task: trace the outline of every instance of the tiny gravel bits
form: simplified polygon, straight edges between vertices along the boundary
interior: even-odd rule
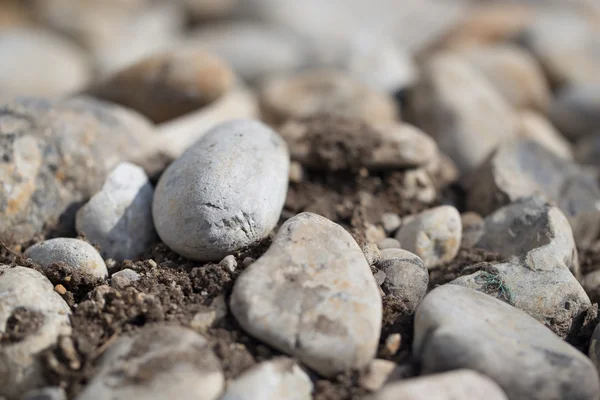
[[[273,131],[260,122],[249,120],[238,120],[221,124],[209,132],[169,166],[160,179],[155,191],[153,206],[154,223],[160,237],[172,250],[185,257],[201,261],[217,261],[265,238],[276,225],[283,207],[287,190],[289,163],[289,154],[285,142]]]
[[[360,248],[351,236],[342,227],[316,214],[301,213],[283,224],[267,252],[240,275],[235,284],[230,303],[231,311],[242,327],[252,335],[286,353],[297,357],[304,363],[324,376],[331,376],[349,369],[365,367],[374,358],[380,335],[382,308],[378,287]]]

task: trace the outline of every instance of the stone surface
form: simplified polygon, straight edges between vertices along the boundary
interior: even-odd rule
[[[275,226],[282,210],[287,190],[289,157],[285,143],[275,132],[259,122],[250,120],[238,120],[224,123],[213,129],[168,167],[161,177],[155,190],[153,209],[154,224],[163,242],[180,255],[195,260],[218,260],[266,237]]]
[[[40,352],[55,344],[60,335],[69,335],[71,331],[69,316],[71,311],[68,305],[54,290],[53,286],[47,278],[35,270],[18,266],[13,268],[0,264],[0,335],[2,342],[0,349],[0,396],[6,396],[10,399],[18,398],[28,390],[44,384],[45,380],[42,371],[41,361],[36,358]]]
[[[452,158],[461,172],[466,172],[477,166],[500,143],[516,135],[516,119],[507,103],[486,78],[461,57],[451,54],[442,53],[431,57],[424,66],[422,78],[410,100],[411,109],[417,125],[434,138],[443,152]]]
[[[111,275],[111,286],[119,289],[123,289],[128,286],[132,283],[140,279],[140,275],[136,271],[126,268],[115,273]]]
[[[468,212],[461,214],[462,236],[461,247],[468,248],[472,248],[483,234],[485,229],[485,225],[484,220],[480,215],[474,212]]]
[[[459,52],[467,61],[487,78],[508,103],[517,109],[534,109],[542,111],[547,110],[551,97],[550,88],[542,70],[533,56],[515,45],[501,44],[477,48]]]
[[[600,191],[594,177],[568,161],[557,156],[535,141],[527,139],[520,139],[501,145],[474,173],[467,184],[467,208],[483,215],[487,215],[502,206],[522,198],[534,195],[541,195],[555,202],[567,217],[572,228],[576,242],[583,247],[589,245],[598,235],[600,227],[600,209],[598,205],[600,198]]]
[[[95,248],[88,243],[82,240],[69,238],[55,238],[38,243],[30,247],[25,251],[24,255],[32,260],[43,268],[47,268],[54,263],[64,263],[69,271],[77,272],[85,275],[87,280],[91,282],[108,277],[107,268],[102,257]]]
[[[109,171],[121,161],[133,158],[142,153],[154,130],[147,120],[135,113],[120,107],[88,98],[83,97],[52,102],[47,100],[28,98],[21,98],[0,105],[0,175],[3,181],[0,187],[0,241],[23,243],[37,234],[53,230],[58,234],[74,233],[74,218],[77,207],[101,187]]]
[[[401,245],[399,241],[393,238],[386,238],[380,241],[379,241],[377,245],[380,250],[390,249],[391,248],[396,248],[400,249]]]
[[[484,398],[488,400],[508,400],[505,393],[502,390],[493,380],[481,374],[471,370],[463,369],[459,370],[419,377],[391,383],[383,387],[380,391],[369,397],[365,400],[394,400],[398,399],[415,400],[453,400],[457,399],[466,400],[479,400]]]
[[[45,388],[32,390],[26,393],[22,400],[67,400],[67,395],[64,389],[57,387],[47,387]]]
[[[387,235],[388,234],[392,234],[400,227],[402,222],[400,217],[394,213],[387,212],[382,214],[381,221],[383,227]]]
[[[600,81],[599,83],[574,85],[567,86],[559,90],[556,95],[549,111],[549,118],[559,131],[569,138],[575,139],[594,134],[599,133],[600,117]]]
[[[101,254],[106,258],[111,258],[117,261],[121,261],[125,259],[133,259],[150,248],[157,238],[152,219],[152,203],[154,190],[148,178],[142,168],[130,163],[120,163],[108,176],[101,190],[97,193],[83,206],[79,209],[76,215],[76,229],[79,234],[84,234],[87,240],[100,246]]]
[[[575,149],[575,158],[577,162],[586,165],[592,166],[597,168],[600,167],[600,135],[590,135],[580,139],[576,142]]]
[[[573,159],[573,154],[571,145],[561,133],[556,130],[556,129],[545,116],[536,112],[526,110],[519,113],[519,124],[520,128],[518,132],[519,137],[531,139],[536,141],[558,156],[567,160]]]
[[[90,88],[87,92],[95,97],[120,104],[135,110],[157,123],[167,121],[208,105],[229,91],[234,85],[234,75],[228,65],[218,57],[206,51],[193,48],[183,48],[155,54],[121,70],[106,80]]]
[[[590,299],[592,303],[598,303],[600,300],[600,270],[596,270],[589,273],[584,276],[581,282],[582,286],[586,292]]]
[[[374,265],[380,261],[382,256],[382,255],[379,248],[378,247],[375,243],[368,243],[362,247],[362,250],[364,255],[367,262],[370,266]]]
[[[360,386],[372,392],[378,391],[387,381],[397,367],[397,364],[392,361],[381,359],[375,359],[369,366],[366,371],[359,379]]]
[[[590,340],[590,345],[588,354],[593,363],[600,373],[600,346],[598,343],[600,339],[600,324],[594,330],[592,336]]]
[[[449,284],[437,288],[430,292],[421,303],[416,314],[413,354],[420,363],[422,373],[427,374],[465,368],[479,372],[493,379],[506,393],[509,399],[596,399],[600,391],[598,375],[589,359],[554,334],[540,323],[526,314],[492,297],[461,286]]]
[[[245,372],[240,376],[228,384],[227,389],[219,400],[278,400],[282,399],[291,400],[308,400],[312,399],[311,393],[313,385],[308,375],[291,359],[283,357],[260,363]]]
[[[428,210],[414,216],[407,221],[403,221],[403,224],[396,234],[395,238],[401,243],[403,249],[415,254],[422,259],[427,268],[431,269],[451,260],[456,256],[461,243],[462,229],[460,213],[453,206],[440,206]]]
[[[218,264],[224,267],[228,270],[233,273],[235,270],[237,266],[237,262],[234,255],[229,255],[225,257]]]
[[[341,72],[333,70],[312,70],[291,75],[277,76],[267,79],[261,86],[261,91],[259,99],[264,119],[271,124],[278,126],[289,120],[312,116],[318,113],[328,113],[340,116],[359,118],[366,122],[375,124],[393,122],[397,119],[397,109],[392,97],[377,91]]]
[[[271,246],[264,255],[244,271],[235,282],[230,304],[231,311],[242,327],[252,335],[285,353],[292,355],[322,375],[331,376],[348,369],[366,367],[375,356],[381,327],[382,307],[378,288],[361,250],[349,233],[342,228],[323,217],[309,213],[301,213],[285,222],[275,237]]]
[[[76,398],[78,400],[120,400],[150,398],[167,398],[207,400],[217,400],[224,387],[224,378],[218,361],[205,338],[189,329],[176,326],[147,326],[133,336],[122,336],[108,348],[100,360],[98,372]],[[140,380],[145,384],[139,385]]]
[[[49,31],[21,28],[17,29],[3,30],[0,39],[0,94],[10,96],[51,96],[68,94],[77,91],[87,84],[91,77],[91,72],[85,54],[73,44],[56,35]]]
[[[418,305],[425,295],[428,287],[429,279],[429,273],[423,261],[416,255],[401,249],[386,249],[381,252],[381,259],[375,266],[385,274],[385,280],[381,286],[385,293],[397,300],[402,307],[404,312],[408,314],[413,314]]]

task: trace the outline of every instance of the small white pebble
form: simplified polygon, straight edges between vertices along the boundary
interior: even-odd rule
[[[235,270],[237,266],[237,262],[234,256],[233,255],[229,255],[225,257],[219,263],[219,265],[226,268],[229,272],[233,273]]]

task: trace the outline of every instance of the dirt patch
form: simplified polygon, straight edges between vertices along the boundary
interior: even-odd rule
[[[430,280],[429,285],[430,289],[449,282],[461,276],[474,273],[489,266],[503,262],[504,258],[498,254],[490,252],[486,250],[475,248],[468,249],[462,247],[455,258],[450,262],[430,271]]]
[[[5,332],[0,336],[0,344],[13,344],[21,341],[25,339],[29,336],[36,333],[42,326],[44,322],[44,317],[40,312],[20,307],[20,308],[15,309],[6,322]]]

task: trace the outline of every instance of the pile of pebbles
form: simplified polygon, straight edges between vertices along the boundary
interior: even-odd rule
[[[333,1],[251,0],[113,0],[97,2],[78,0],[0,1],[0,400],[99,400],[176,399],[237,400],[539,399],[592,400],[600,398],[600,7],[593,1],[442,2],[430,0]]]

